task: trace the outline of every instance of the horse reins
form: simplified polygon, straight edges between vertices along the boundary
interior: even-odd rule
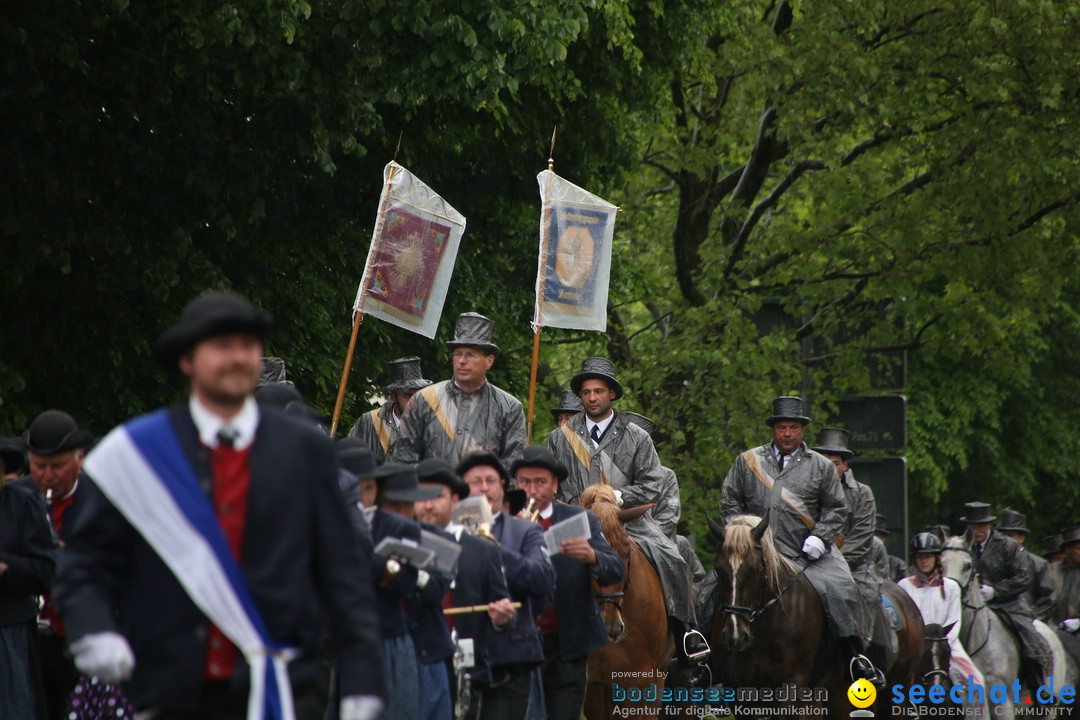
[[[632,546],[628,551],[625,560],[625,571],[623,583],[621,591],[615,592],[594,592],[594,599],[602,605],[608,603],[613,605],[621,614],[622,610],[621,601],[625,596],[629,585],[630,577],[630,561],[633,549]],[[616,505],[605,498],[600,498],[593,504],[604,503]]]
[[[975,578],[976,574],[973,562],[964,583],[959,584],[961,589],[962,607],[972,611],[972,620],[971,629],[966,633],[969,640],[974,629],[974,623],[982,611],[990,609],[986,604],[977,607],[968,603],[968,596],[970,587]],[[988,644],[990,635],[989,626],[989,619],[987,619],[987,630],[985,638],[983,642],[978,648],[968,651],[969,655],[975,655],[980,651]],[[971,557],[973,553],[967,548],[950,547],[943,550],[964,553]]]
[[[794,583],[805,571],[805,567],[801,567],[799,571],[791,576],[774,596],[754,609],[744,606],[726,604],[722,606],[722,611],[727,614],[735,615],[744,618],[750,625],[759,616],[781,599],[784,594],[791,588]]]

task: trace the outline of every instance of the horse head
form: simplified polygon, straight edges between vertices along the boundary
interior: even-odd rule
[[[924,632],[924,651],[920,669],[921,682],[925,686],[941,685],[946,686],[951,685],[949,670],[951,659],[951,652],[948,634],[956,623],[951,623],[944,627],[935,623],[925,625]]]
[[[630,558],[635,546],[622,525],[642,516],[654,507],[654,503],[624,509],[617,506],[614,489],[608,484],[595,484],[585,489],[580,498],[580,505],[596,515],[606,539],[618,555],[623,559],[626,569],[623,579],[618,584],[602,586],[592,579],[594,596],[598,603],[606,634],[611,642],[617,642],[624,636],[625,626],[622,615],[622,604],[629,585],[631,575]]]
[[[978,591],[978,584],[975,580],[975,570],[974,561],[971,552],[962,538],[958,536],[952,536],[944,543],[943,550],[940,556],[941,572],[946,577],[952,578],[960,585],[963,596],[970,606],[977,607],[983,605],[982,596]]]
[[[797,573],[797,567],[779,552],[768,529],[768,517],[764,519],[744,514],[733,519],[723,529],[722,540],[714,561],[717,574],[718,614],[714,622],[714,639],[718,628],[721,642],[728,650],[739,651],[747,649],[753,641],[752,625],[758,616],[772,605],[782,594],[787,580]],[[709,519],[711,531],[716,535],[720,527]]]

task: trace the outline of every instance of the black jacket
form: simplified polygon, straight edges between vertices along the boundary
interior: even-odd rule
[[[250,454],[250,485],[239,567],[274,642],[299,649],[301,655],[289,668],[294,690],[322,680],[325,653],[333,660],[345,695],[370,694],[385,696],[382,656],[370,582],[370,559],[362,554],[337,484],[337,465],[332,442],[316,430],[274,409],[263,407]],[[78,490],[87,496],[67,512],[53,595],[72,641],[90,633],[119,632],[129,641],[137,659],[134,673],[123,689],[137,708],[192,710],[200,700],[209,622],[185,592],[171,571],[90,479]],[[213,492],[208,449],[200,444],[187,404],[168,409],[168,418],[203,490]],[[233,695],[247,696],[247,665],[239,656],[233,676]]]
[[[36,596],[48,593],[55,569],[58,544],[46,506],[36,488],[10,484],[0,489],[0,561],[8,566],[0,577],[0,627],[33,621],[37,614]]]

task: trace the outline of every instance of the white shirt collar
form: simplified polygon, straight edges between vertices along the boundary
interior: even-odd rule
[[[239,413],[227,421],[209,410],[192,394],[189,399],[189,409],[201,442],[208,447],[216,449],[219,445],[217,435],[226,425],[237,432],[234,448],[238,450],[244,450],[250,447],[253,442],[259,419],[258,405],[252,396],[247,397]]]
[[[611,411],[607,418],[598,422],[593,422],[586,414],[586,431],[592,441],[592,430],[594,426],[599,428],[599,433],[602,437],[612,422],[615,416],[614,411]]]
[[[553,515],[554,503],[550,503],[547,507],[540,511],[539,518],[544,519],[550,519]]]

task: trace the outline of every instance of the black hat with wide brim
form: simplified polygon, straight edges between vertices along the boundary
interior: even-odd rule
[[[615,368],[612,362],[606,358],[596,357],[585,358],[582,364],[581,371],[570,380],[571,391],[580,396],[582,386],[585,380],[595,379],[604,381],[612,391],[614,400],[618,400],[624,393],[623,388],[615,376]]]
[[[818,445],[812,448],[815,452],[826,455],[835,455],[847,460],[853,457],[854,453],[848,446],[850,438],[850,432],[846,430],[838,428],[822,428],[818,434]]]
[[[997,517],[991,514],[989,503],[979,502],[969,502],[964,505],[966,512],[965,516],[960,517],[960,521],[969,524],[992,523]]]
[[[475,467],[484,466],[489,466],[496,470],[503,481],[504,487],[509,483],[510,477],[505,467],[498,456],[489,451],[473,451],[466,455],[458,464],[454,469],[455,473],[460,477],[464,478],[465,473]]]
[[[451,493],[458,495],[460,500],[470,496],[470,486],[459,477],[445,460],[434,458],[426,458],[418,463],[416,467],[419,483],[436,483],[448,487]]]
[[[4,473],[20,472],[25,464],[25,456],[22,444],[18,441],[12,438],[0,437],[0,457],[3,461]]]
[[[432,381],[422,376],[421,361],[419,357],[413,356],[411,357],[397,358],[389,363],[390,381],[384,389],[389,393],[406,392],[419,390],[431,385]]]
[[[1010,508],[1003,509],[997,529],[1001,531],[1020,533],[1026,536],[1030,533],[1026,525],[1026,515]]]
[[[561,463],[556,458],[546,447],[537,445],[530,445],[523,450],[521,456],[512,463],[508,473],[515,478],[519,469],[525,467],[537,467],[547,469],[561,482],[568,477],[568,469]]]
[[[486,317],[474,312],[468,312],[457,316],[454,338],[446,343],[451,349],[459,347],[474,347],[480,349],[488,354],[497,355],[500,351],[497,345],[492,342],[493,334],[493,321]]]
[[[811,418],[805,415],[802,398],[795,396],[780,396],[773,401],[772,415],[765,420],[766,424],[770,427],[780,420],[794,420],[799,422],[805,426],[811,422]]]
[[[204,339],[221,335],[239,333],[255,335],[263,339],[271,324],[271,317],[256,310],[249,301],[237,294],[226,291],[210,291],[199,295],[185,307],[178,322],[159,336],[154,349],[154,359],[169,371],[178,371],[177,365],[179,358]]]
[[[23,445],[28,452],[40,455],[51,455],[72,450],[85,448],[94,442],[95,437],[92,433],[79,429],[73,417],[67,413],[59,410],[47,410],[39,415],[31,424],[23,439]]]
[[[370,478],[376,472],[378,465],[374,455],[368,446],[358,437],[345,437],[336,441],[335,448],[339,466],[343,468],[358,478]]]
[[[1076,526],[1073,526],[1062,531],[1060,535],[1061,541],[1060,547],[1063,551],[1067,545],[1080,542],[1080,525]]]
[[[400,502],[418,502],[434,498],[441,494],[441,490],[437,488],[420,488],[416,466],[402,463],[386,463],[375,470],[370,476],[376,479],[379,489],[378,494],[380,498]]]
[[[571,390],[563,390],[560,395],[560,400],[558,406],[552,409],[552,413],[556,415],[563,413],[575,413],[584,411],[584,407],[578,395]]]

